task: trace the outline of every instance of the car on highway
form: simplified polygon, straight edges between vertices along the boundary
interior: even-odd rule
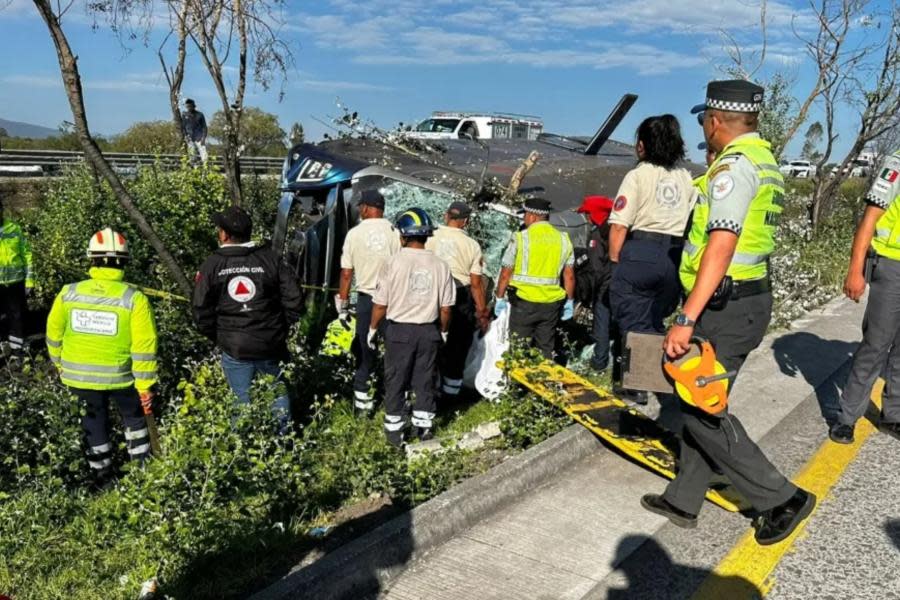
[[[843,170],[844,174],[850,177],[868,177],[873,172],[874,166],[873,162],[866,158],[856,158],[845,166]],[[838,174],[840,166],[839,165],[832,168],[831,173],[832,177]]]
[[[816,165],[807,160],[798,159],[783,163],[779,166],[779,170],[785,177],[802,178],[810,178],[816,176]]]

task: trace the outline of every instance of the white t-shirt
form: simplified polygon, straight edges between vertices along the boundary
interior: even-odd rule
[[[436,229],[432,237],[428,239],[425,247],[448,264],[457,285],[466,286],[471,284],[471,274],[482,275],[483,271],[483,257],[481,248],[478,243],[466,234],[462,229],[446,226],[441,226]]]

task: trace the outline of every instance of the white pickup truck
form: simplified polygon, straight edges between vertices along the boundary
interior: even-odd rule
[[[430,118],[423,120],[411,131],[404,133],[408,137],[426,140],[470,138],[485,140],[490,139],[519,139],[536,140],[543,130],[543,122],[539,117],[506,113],[498,114],[451,111],[434,111]]]
[[[798,159],[789,161],[780,165],[779,170],[785,177],[804,178],[810,178],[815,176],[817,171],[816,166],[811,161]]]

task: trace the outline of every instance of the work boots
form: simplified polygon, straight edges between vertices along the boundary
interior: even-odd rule
[[[782,541],[791,535],[800,523],[812,513],[817,500],[815,495],[799,488],[796,493],[786,502],[771,509],[762,512],[758,518],[755,536],[757,543],[761,545],[770,545]]]
[[[641,506],[649,511],[663,516],[669,519],[675,525],[682,528],[689,529],[697,528],[697,516],[683,511],[672,505],[660,495],[656,494],[646,494],[641,499]]]
[[[829,437],[833,442],[841,444],[851,444],[854,440],[854,426],[838,423],[834,423],[829,430]]]

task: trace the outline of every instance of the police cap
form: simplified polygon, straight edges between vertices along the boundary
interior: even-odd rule
[[[709,109],[731,112],[758,113],[761,109],[765,89],[747,80],[734,80],[712,81],[708,83],[705,103],[692,108],[691,113],[699,113]]]
[[[528,198],[524,204],[524,210],[535,214],[544,215],[549,215],[552,209],[551,201],[541,198]]]

